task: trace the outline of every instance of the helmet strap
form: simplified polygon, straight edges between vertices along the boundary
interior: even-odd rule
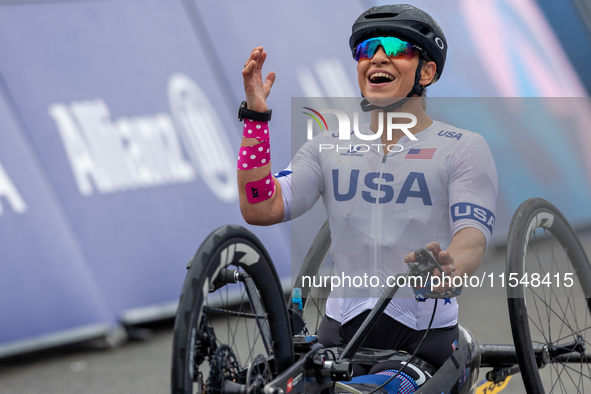
[[[415,77],[414,84],[412,89],[407,96],[403,98],[397,102],[386,106],[379,106],[372,104],[365,98],[360,103],[361,108],[364,112],[368,112],[374,110],[381,110],[385,112],[390,112],[395,110],[399,108],[411,99],[416,93],[419,97],[423,95],[424,89],[419,83],[421,77],[421,73],[423,58],[423,56],[419,56],[419,60],[417,68],[415,73]]]

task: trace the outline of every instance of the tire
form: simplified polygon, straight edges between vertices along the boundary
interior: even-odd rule
[[[589,363],[591,332],[591,268],[585,252],[573,229],[554,205],[542,199],[530,199],[521,204],[513,216],[508,236],[506,278],[510,322],[521,374],[527,393],[575,393],[591,391],[591,368]],[[525,274],[529,283],[524,282],[512,287],[517,282],[510,279],[512,274],[519,283]],[[572,286],[566,287],[570,282],[568,276],[572,277]],[[539,273],[538,281],[531,281]],[[546,284],[541,282],[547,277]]]
[[[253,371],[261,368],[248,368],[250,364],[271,365],[272,373],[264,373],[265,377],[278,375],[294,363],[293,341],[286,304],[279,278],[267,251],[257,237],[243,227],[228,224],[217,229],[208,236],[189,263],[175,322],[174,329],[171,385],[173,393],[220,393],[225,378],[246,385],[246,375],[251,376]],[[229,278],[239,278],[236,284]]]

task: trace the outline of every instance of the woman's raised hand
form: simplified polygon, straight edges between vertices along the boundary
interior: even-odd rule
[[[266,112],[268,109],[266,101],[276,77],[276,73],[272,71],[267,74],[264,83],[262,79],[262,68],[267,55],[262,46],[253,49],[242,71],[247,104],[247,109],[258,112]]]

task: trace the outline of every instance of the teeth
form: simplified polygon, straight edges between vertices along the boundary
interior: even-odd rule
[[[392,75],[385,73],[381,72],[377,72],[379,73],[372,74],[370,79],[373,81],[376,78],[381,77],[389,79],[390,81],[394,80],[394,77]]]

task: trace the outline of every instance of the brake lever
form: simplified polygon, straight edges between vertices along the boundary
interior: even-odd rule
[[[455,286],[442,292],[431,291],[432,280],[431,278],[435,269],[439,269],[439,272],[443,273],[441,266],[430,252],[424,248],[415,251],[415,257],[417,264],[411,266],[409,270],[409,276],[417,276],[422,278],[426,281],[426,285],[418,289],[414,290],[416,301],[423,302],[430,298],[450,298],[459,296],[462,291],[462,286]]]

